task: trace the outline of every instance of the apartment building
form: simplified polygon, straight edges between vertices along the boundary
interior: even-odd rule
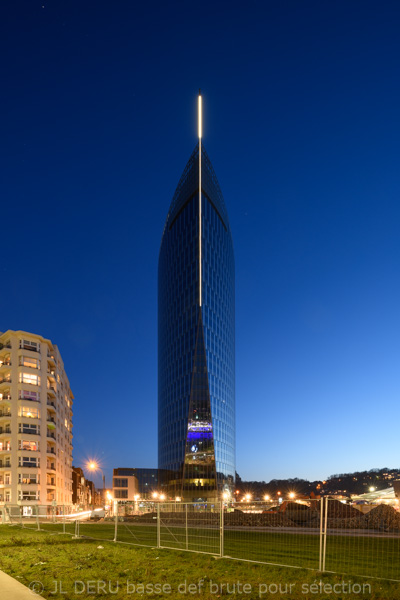
[[[10,330],[0,334],[0,507],[6,503],[28,506],[35,504],[48,505],[61,504],[72,505],[72,413],[73,397],[60,353],[56,345],[41,336],[26,332]]]

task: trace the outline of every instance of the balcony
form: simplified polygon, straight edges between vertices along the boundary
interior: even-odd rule
[[[40,355],[40,349],[38,346],[34,346],[30,344],[28,344],[20,343],[19,348],[21,350],[26,350],[32,352],[39,353]]]
[[[0,469],[11,468],[11,462],[9,461],[4,461],[6,462],[0,461]]]
[[[35,480],[29,480],[31,479],[23,481],[24,480],[22,480],[18,482],[18,485],[39,485],[39,482]]]
[[[0,360],[0,369],[6,368],[10,368],[12,365],[11,361],[7,361],[1,362]]]
[[[10,444],[7,446],[0,446],[0,453],[10,452],[11,450],[11,446]]]
[[[30,397],[20,397],[18,398],[20,401],[27,402],[33,402],[40,403],[40,398]]]
[[[52,417],[48,415],[47,418],[47,424],[51,427],[52,425],[50,424],[56,424],[56,420]]]
[[[51,480],[47,480],[46,487],[49,488],[55,488],[56,486],[55,479],[49,479]]]
[[[12,398],[11,397],[10,395],[2,395],[0,398],[0,402],[5,402],[10,403]]]
[[[40,468],[39,465],[30,463],[23,463],[18,465],[18,467],[22,469],[27,469],[33,468],[37,469]]]
[[[5,384],[9,385],[12,381],[10,376],[6,377],[1,377],[0,380],[0,386],[5,385]]]
[[[47,392],[49,396],[56,397],[56,388],[54,386],[48,385],[47,388]]]
[[[18,433],[21,435],[31,435],[40,436],[40,432],[37,430],[32,429],[28,429],[26,430],[20,430]]]
[[[56,468],[55,464],[51,463],[52,464],[48,464],[46,468],[47,471],[52,471],[56,472]]]
[[[54,440],[55,441],[56,441],[56,437],[53,433],[47,432],[47,438],[50,438]]]
[[[0,411],[0,419],[5,418],[10,418],[11,416],[11,411]]]
[[[47,400],[47,406],[49,407],[48,410],[52,410],[56,411],[56,405],[53,401]]]
[[[0,435],[9,434],[11,434],[11,429],[9,427],[5,428],[0,427]]]
[[[47,454],[50,454],[55,455],[56,453],[55,448],[49,447],[47,447]]]

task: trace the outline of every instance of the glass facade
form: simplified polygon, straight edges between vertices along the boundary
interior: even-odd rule
[[[234,264],[233,245],[227,213],[221,191],[210,161],[204,149],[201,150],[201,212],[199,204],[199,146],[197,145],[185,168],[172,201],[163,232],[159,258],[158,289],[158,387],[159,468],[170,495],[194,500],[220,497],[220,492],[233,486],[235,474],[235,387]],[[200,212],[202,237],[199,245],[199,218]],[[200,261],[202,275],[200,304]]]

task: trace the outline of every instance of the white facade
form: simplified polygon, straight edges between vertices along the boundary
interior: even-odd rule
[[[73,397],[58,348],[43,337],[26,332],[10,330],[0,335],[0,506],[10,503],[24,506],[62,504],[67,505],[72,504],[72,411]]]

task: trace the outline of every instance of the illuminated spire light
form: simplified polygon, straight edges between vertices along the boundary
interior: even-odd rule
[[[201,92],[199,89],[198,104],[198,138],[201,139],[202,137],[202,99]]]
[[[202,151],[201,147],[202,133],[202,101],[201,90],[199,90],[198,103],[198,126],[199,148],[199,306],[202,307],[202,221],[201,198],[202,173],[201,170],[201,155]]]

